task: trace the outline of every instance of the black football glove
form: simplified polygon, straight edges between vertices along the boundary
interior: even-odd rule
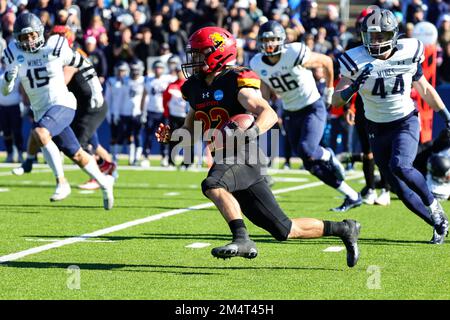
[[[373,69],[373,65],[369,63],[365,65],[360,74],[350,86],[344,90],[341,91],[341,96],[344,101],[348,101],[360,88],[365,82]]]

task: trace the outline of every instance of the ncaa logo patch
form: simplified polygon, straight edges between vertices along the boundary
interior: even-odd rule
[[[267,71],[266,70],[262,70],[261,73],[263,76],[267,76]]]
[[[23,55],[19,55],[17,58],[17,60],[19,63],[23,63],[25,60],[25,59]]]
[[[214,98],[217,102],[218,101],[222,100],[224,95],[222,90],[216,90],[214,93]]]

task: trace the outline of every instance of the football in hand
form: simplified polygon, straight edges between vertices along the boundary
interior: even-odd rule
[[[249,114],[238,114],[231,117],[224,126],[224,128],[228,128],[235,129],[239,128],[244,131],[251,127],[255,121],[255,119],[253,115]]]

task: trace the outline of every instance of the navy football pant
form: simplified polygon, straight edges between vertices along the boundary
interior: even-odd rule
[[[136,147],[140,147],[141,145],[140,131],[142,126],[140,119],[140,116],[120,116],[120,121],[119,125],[120,127],[119,131],[118,144],[130,144],[133,140]]]
[[[327,111],[322,99],[319,99],[318,101],[298,111],[285,111],[284,115],[285,127],[291,146],[303,160],[304,167],[326,184],[334,188],[338,188],[342,181],[336,179],[335,175],[332,171],[324,162],[320,160],[323,154],[323,148],[319,145],[323,135],[327,119]]]
[[[370,145],[373,151],[376,164],[386,177],[400,199],[406,206],[429,224],[433,225],[430,215],[427,208],[434,200],[432,193],[428,189],[425,178],[418,170],[413,167],[413,163],[416,156],[419,142],[419,135],[420,131],[418,118],[415,112],[404,118],[393,122],[380,124],[368,121],[368,128]]]
[[[147,112],[147,122],[145,126],[144,142],[143,147],[143,154],[145,157],[149,155],[151,150],[152,143],[152,139],[153,139],[158,128],[160,123],[165,123],[167,122],[164,117],[163,113]],[[167,149],[165,144],[160,143],[160,149],[161,155],[166,156],[167,154]]]
[[[70,108],[59,105],[55,105],[50,107],[40,120],[38,121],[37,126],[46,128],[50,133],[52,139],[61,151],[71,159],[81,147],[70,125],[74,118],[75,114],[75,110]]]

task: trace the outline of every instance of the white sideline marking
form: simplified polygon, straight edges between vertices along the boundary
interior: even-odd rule
[[[8,188],[0,188],[0,192],[8,192],[11,190]]]
[[[32,242],[53,242],[62,241],[62,239],[35,239],[27,238],[24,240]],[[106,243],[115,242],[117,241],[111,240],[86,240],[83,242],[98,243]]]
[[[304,178],[288,177],[278,177],[274,176],[273,179],[276,182],[306,182],[310,180],[308,178]]]
[[[345,250],[345,247],[341,246],[331,246],[323,250],[323,252],[339,252]]]
[[[193,243],[184,247],[189,248],[194,248],[194,249],[207,247],[211,245],[212,244],[208,243],[196,242],[197,243]]]
[[[167,192],[169,193],[165,193],[164,196],[176,196],[181,194],[178,192]]]
[[[79,190],[78,193],[81,194],[93,194],[96,192],[93,190]]]
[[[189,207],[173,210],[172,210],[142,218],[92,232],[75,237],[68,238],[63,240],[17,252],[0,257],[0,264],[5,262],[12,261],[34,254],[57,248],[74,243],[85,241],[90,238],[95,238],[100,236],[118,231],[164,218],[180,214],[185,212],[198,210],[213,207],[213,203],[209,202]],[[291,192],[323,185],[321,181],[307,184],[275,190],[273,190],[273,194],[278,194]],[[361,178],[362,174],[355,176],[351,179]]]

